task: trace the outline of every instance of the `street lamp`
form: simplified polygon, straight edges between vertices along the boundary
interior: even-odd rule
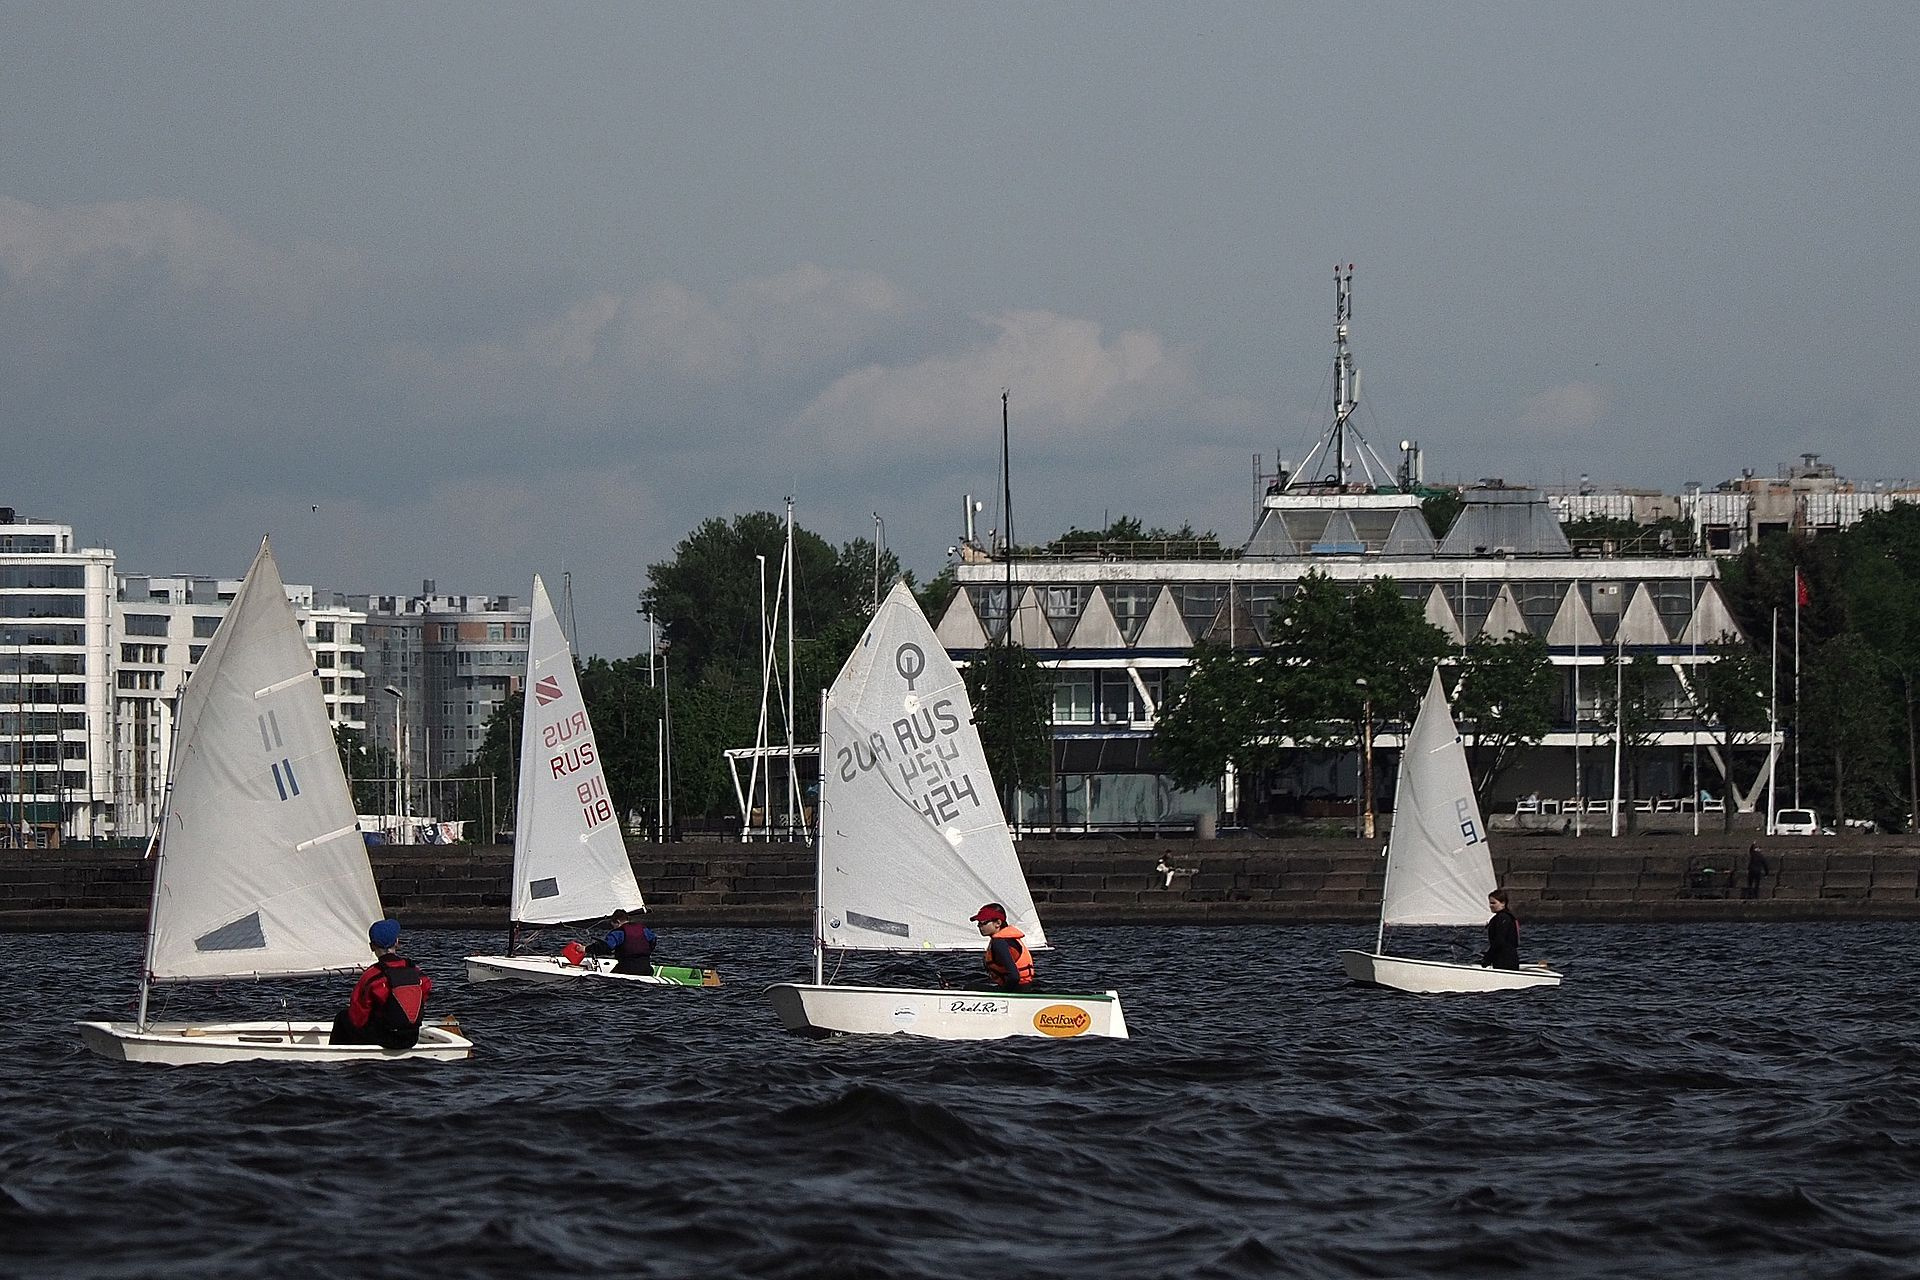
[[[384,692],[395,699],[394,748],[394,809],[396,820],[396,835],[404,839],[406,834],[403,808],[405,803],[402,732],[406,694],[400,689],[391,684],[384,686]]]
[[[1355,684],[1362,691],[1363,703],[1363,714],[1361,744],[1361,762],[1363,805],[1360,836],[1371,841],[1376,835],[1374,805],[1372,711],[1370,686],[1365,678],[1356,678]]]

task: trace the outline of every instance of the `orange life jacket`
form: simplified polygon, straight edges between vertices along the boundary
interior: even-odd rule
[[[1020,940],[1025,936],[1020,930],[1010,925],[1004,924],[991,935],[991,939],[1004,939],[1010,944],[1015,958],[1015,974],[1018,987],[1025,988],[1034,983],[1035,969],[1031,953]],[[985,967],[994,980],[1003,987],[1007,986],[1008,974],[1004,967],[996,963],[991,944],[983,957]]]

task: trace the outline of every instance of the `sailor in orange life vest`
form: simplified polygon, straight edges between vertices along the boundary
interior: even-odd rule
[[[378,1045],[391,1050],[411,1049],[417,1042],[426,1001],[432,990],[432,981],[395,950],[401,930],[397,921],[385,918],[369,927],[369,943],[376,956],[375,963],[362,973],[350,997],[349,1005],[336,1017],[329,1043],[344,1045]]]
[[[1519,927],[1515,917],[1508,907],[1508,892],[1501,887],[1489,893],[1488,906],[1494,913],[1486,925],[1488,943],[1486,951],[1479,961],[1480,966],[1514,970],[1519,968]]]
[[[616,910],[611,917],[610,929],[601,939],[587,945],[586,954],[598,956],[612,955],[617,960],[612,972],[623,973],[651,974],[653,970],[653,954],[658,942],[657,934],[637,919],[631,919],[625,910]]]
[[[987,974],[987,988],[1009,991],[1018,991],[1032,988],[1035,976],[1035,969],[1031,951],[1022,942],[1024,935],[1020,930],[1008,924],[1004,908],[998,903],[987,903],[971,919],[977,926],[981,935],[989,940],[983,959]]]

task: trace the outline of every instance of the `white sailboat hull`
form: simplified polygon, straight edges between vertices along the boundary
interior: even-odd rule
[[[1338,953],[1348,978],[1358,982],[1418,993],[1465,993],[1513,990],[1560,986],[1564,975],[1541,965],[1524,965],[1516,970],[1394,956],[1349,949]]]
[[[615,961],[610,958],[586,957],[577,965],[562,956],[517,955],[513,956],[466,956],[468,982],[515,980],[554,984],[584,981],[613,981],[649,985],[675,986],[679,984],[668,978],[633,972],[614,972]]]
[[[785,983],[767,987],[767,993],[786,1030],[803,1035],[911,1035],[942,1040],[992,1040],[1019,1037],[1050,1039],[1097,1038],[1129,1038],[1117,992],[1060,994],[874,987]]]
[[[472,1056],[473,1046],[454,1022],[429,1022],[421,1027],[419,1043],[407,1050],[388,1050],[375,1045],[329,1045],[332,1023],[280,1021],[195,1024],[177,1023],[83,1022],[76,1024],[87,1049],[112,1060],[180,1065],[261,1061],[318,1064],[466,1059]]]

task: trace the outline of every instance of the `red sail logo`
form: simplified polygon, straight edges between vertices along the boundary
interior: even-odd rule
[[[539,704],[544,706],[565,696],[556,678],[550,676],[538,680],[534,687],[534,693]]]

